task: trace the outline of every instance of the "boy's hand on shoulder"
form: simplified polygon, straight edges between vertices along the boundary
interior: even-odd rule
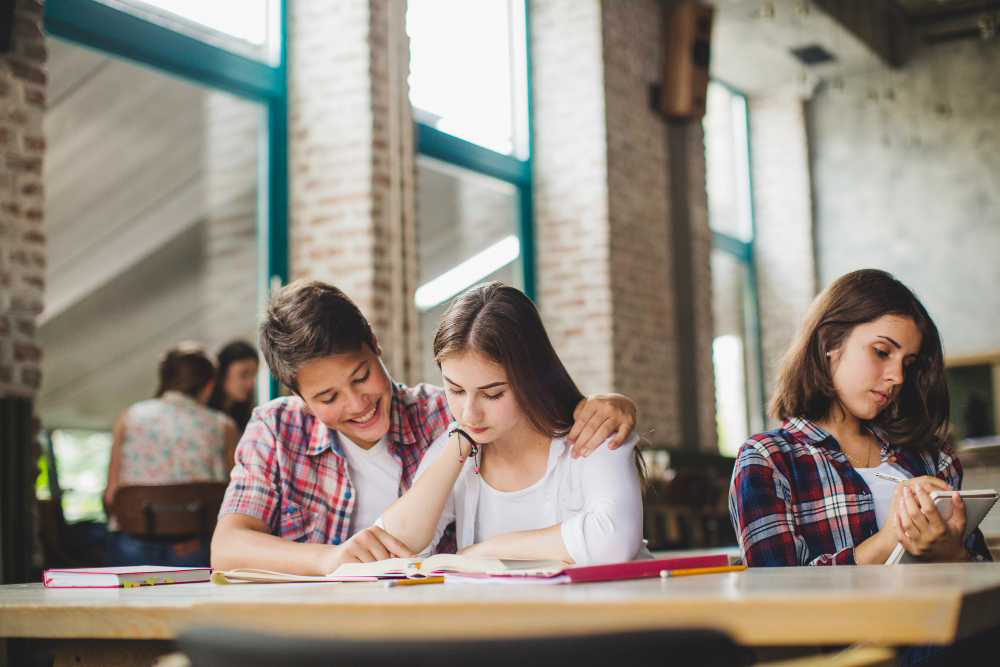
[[[397,557],[413,557],[412,552],[399,540],[378,526],[371,526],[360,531],[341,545],[331,547],[322,555],[321,570],[325,573],[330,573],[336,570],[342,563],[372,562]]]
[[[583,398],[574,410],[574,424],[567,436],[567,442],[572,445],[572,457],[584,456],[593,451],[611,436],[608,447],[613,450],[622,444],[636,423],[636,407],[630,399],[619,394],[595,394]]]

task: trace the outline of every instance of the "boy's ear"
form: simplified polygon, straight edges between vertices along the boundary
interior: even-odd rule
[[[372,332],[372,344],[377,356],[381,357],[383,352],[378,343],[377,336]]]

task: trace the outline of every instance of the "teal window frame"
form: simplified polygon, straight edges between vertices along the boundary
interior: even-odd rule
[[[268,176],[259,180],[261,210],[266,209],[266,215],[259,214],[257,220],[258,266],[258,293],[265,296],[273,286],[288,283],[289,261],[287,38],[287,1],[280,0],[280,46],[277,63],[273,66],[214,45],[94,0],[45,0],[44,28],[50,35],[170,73],[208,87],[224,91],[264,105],[267,112],[267,127],[260,140],[267,145],[260,163],[261,172]],[[259,397],[262,402],[279,394],[278,381],[272,376],[269,385],[271,395]]]
[[[757,381],[753,389],[759,398],[758,411],[748,415],[751,421],[749,425],[752,433],[762,431],[765,423],[766,411],[764,372],[762,356],[759,308],[759,293],[756,258],[754,250],[755,224],[753,198],[753,178],[750,166],[749,123],[749,114],[745,114],[744,136],[746,141],[743,154],[746,158],[746,167],[748,195],[748,224],[749,238],[743,239],[724,233],[712,230],[713,249],[732,255],[746,267],[748,276],[745,309],[745,325],[747,333],[751,336],[755,361]],[[747,95],[723,81],[713,77],[711,81],[724,87],[733,95],[742,99],[746,108]]]
[[[527,124],[524,130],[527,134],[527,156],[524,160],[494,151],[443,132],[423,123],[416,122],[417,153],[437,160],[509,183],[515,186],[518,192],[520,224],[519,228],[523,274],[524,293],[532,300],[536,301],[536,274],[532,172],[531,117],[531,63],[528,42],[530,38],[530,13],[525,2],[525,61]]]

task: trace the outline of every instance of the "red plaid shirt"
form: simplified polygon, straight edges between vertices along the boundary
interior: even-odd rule
[[[256,408],[236,450],[236,463],[219,515],[238,513],[258,518],[271,526],[274,535],[297,542],[340,544],[349,538],[349,527],[356,495],[339,441],[328,428],[313,415],[299,397],[283,397]],[[449,424],[451,417],[443,389],[425,384],[410,388],[394,382],[387,444],[389,453],[401,463],[400,495],[409,487],[424,452]],[[437,550],[454,552],[454,529],[446,533]]]
[[[746,566],[775,566],[855,564],[854,547],[878,532],[873,498],[870,489],[841,451],[838,442],[823,429],[808,420],[795,418],[785,421],[781,429],[751,436],[742,446],[737,457],[729,497],[730,513]],[[880,438],[881,461],[893,463],[913,476],[936,476],[960,490],[962,479],[962,467],[952,447],[943,441],[935,447],[907,448],[890,445]],[[992,560],[981,533],[977,528],[966,543],[974,561]]]

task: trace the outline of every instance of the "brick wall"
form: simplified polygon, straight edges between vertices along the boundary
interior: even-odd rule
[[[715,447],[714,386],[711,357],[711,290],[708,260],[711,246],[704,186],[703,138],[697,123],[691,123],[678,163],[685,171],[687,220],[671,221],[666,124],[649,106],[649,85],[658,81],[662,21],[658,2],[601,3],[596,1],[536,0],[531,5],[535,204],[540,308],[558,352],[584,392],[616,390],[632,397],[640,412],[639,428],[656,445],[681,446],[679,400],[680,391],[698,392],[698,431],[702,447]],[[695,350],[677,350],[671,224],[691,224],[697,345]],[[680,387],[676,363],[681,353],[696,355],[698,387]]]
[[[753,187],[755,236],[754,244],[757,266],[762,354],[765,388],[765,402],[771,398],[781,360],[817,289],[813,226],[813,213],[807,132],[803,102],[798,95],[788,92],[750,98],[748,108],[750,132],[750,150]]]
[[[45,142],[42,131],[47,77],[45,70],[46,53],[42,30],[42,4],[36,0],[17,0],[11,48],[9,53],[0,55],[0,205],[0,397],[33,397],[41,382],[41,351],[36,342],[35,319],[43,309],[45,246],[43,192],[41,177]]]
[[[534,0],[530,3],[531,31],[533,153],[538,297],[540,309],[555,349],[584,393],[613,390],[615,383],[613,347],[607,149],[601,4],[598,0]]]
[[[417,320],[413,300],[415,269],[413,166],[413,138],[407,89],[408,53],[404,24],[405,4],[402,0],[294,0],[290,5],[290,53],[289,62],[291,245],[292,277],[321,279],[337,285],[356,301],[379,334],[386,365],[397,379],[406,381],[417,374]]]

